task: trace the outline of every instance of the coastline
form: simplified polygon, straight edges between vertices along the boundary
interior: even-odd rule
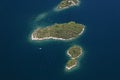
[[[74,38],[66,39],[54,37],[47,37],[41,38],[33,37],[33,35],[32,33],[31,39],[34,40],[46,40],[50,39],[57,40],[64,40],[62,41],[68,40],[72,40]]]

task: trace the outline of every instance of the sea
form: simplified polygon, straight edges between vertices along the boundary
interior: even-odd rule
[[[61,0],[0,0],[0,80],[120,80],[120,32],[120,4],[119,6],[120,0],[81,0],[79,6],[60,11],[55,11],[55,7],[59,4]],[[72,41],[47,40],[42,42],[38,41],[32,41],[30,35],[36,28],[41,27],[45,27],[51,25],[55,23],[65,23],[70,21],[74,21],[78,23],[83,24],[86,26],[83,34],[78,38]],[[65,71],[65,65],[69,58],[66,54],[67,49],[75,44],[81,46],[83,50],[83,55],[80,57],[78,67],[70,71]]]

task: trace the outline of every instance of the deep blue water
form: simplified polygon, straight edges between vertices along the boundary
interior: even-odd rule
[[[0,24],[1,22],[0,29],[0,47],[0,80],[120,80],[120,50],[119,52],[120,46],[120,23],[120,16],[119,1],[107,0],[82,0],[82,2],[80,6],[59,12],[52,12],[49,11],[51,10],[61,1],[59,0],[52,0],[50,3],[50,0],[6,0],[2,1],[2,0],[0,2]],[[29,41],[29,36],[34,29],[35,28],[33,25],[34,17],[40,14],[44,13],[45,12],[49,12],[51,13],[43,21],[43,23],[48,24],[46,25],[57,22],[59,23],[63,22],[67,22],[73,20],[82,24],[86,24],[86,30],[84,34],[79,38],[73,42],[49,41],[41,43],[33,42]],[[68,73],[64,72],[64,67],[67,60],[68,59],[65,53],[65,51],[73,44],[77,44],[82,46],[84,50],[84,55],[80,61],[80,65],[79,69],[76,70]],[[43,50],[39,50],[40,46]]]

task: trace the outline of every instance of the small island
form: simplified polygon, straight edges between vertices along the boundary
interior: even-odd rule
[[[66,9],[73,6],[78,6],[79,4],[79,0],[62,0],[58,6],[57,5],[57,9],[62,10],[62,9]]]
[[[79,24],[73,21],[69,21],[71,22],[61,24],[57,24],[57,23],[53,25],[47,27],[41,28],[36,29],[32,34],[31,37],[32,40],[44,40],[48,39],[63,40],[71,40],[76,38],[83,33],[85,26],[81,24]]]
[[[72,59],[68,61],[66,65],[66,69],[69,70],[76,66],[77,66],[77,60],[76,59]]]
[[[82,53],[82,48],[79,46],[75,45],[71,47],[67,52],[68,55],[73,59],[75,59],[79,57]]]
[[[74,45],[68,49],[67,54],[70,58],[70,60],[66,63],[66,67],[64,67],[68,70],[70,70],[77,66],[78,60],[77,60],[80,56],[82,53],[82,48],[81,47],[77,45]]]

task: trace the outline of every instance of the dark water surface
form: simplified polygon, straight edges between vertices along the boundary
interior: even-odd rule
[[[119,4],[120,2],[111,0],[82,0],[82,2],[80,6],[59,12],[53,12],[49,10],[51,10],[55,7],[60,0],[3,0],[5,1],[0,1],[0,24],[1,22],[0,29],[0,36],[1,36],[0,40],[1,44],[0,51],[0,80],[120,80],[120,60],[119,55],[120,57],[120,50],[119,52],[120,46],[120,33],[119,35],[120,27],[120,15]],[[66,22],[73,20],[82,24],[86,24],[86,30],[84,34],[79,38],[78,39],[71,42],[51,41],[47,41],[42,43],[32,42],[29,40],[29,36],[34,29],[33,22],[34,18],[39,14],[45,13],[43,12],[47,12],[51,14],[43,20],[41,24],[45,23],[46,25],[51,24],[57,22],[59,23]],[[64,71],[65,63],[67,62],[68,58],[65,52],[72,44],[77,44],[82,46],[84,50],[84,55],[80,61],[80,68],[72,72],[67,73]],[[39,50],[40,46],[43,49]]]

